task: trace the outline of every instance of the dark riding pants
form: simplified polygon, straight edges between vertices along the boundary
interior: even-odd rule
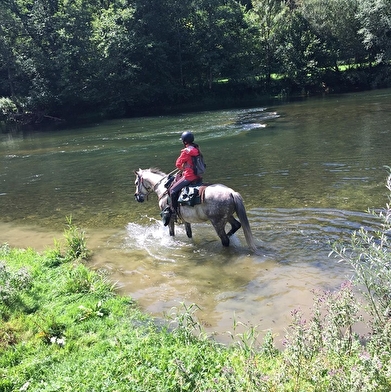
[[[174,211],[176,210],[178,206],[178,202],[179,194],[182,188],[183,188],[191,183],[191,181],[187,180],[183,177],[176,182],[170,190],[171,204],[171,206]]]

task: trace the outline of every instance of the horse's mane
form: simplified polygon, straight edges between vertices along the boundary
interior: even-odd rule
[[[164,176],[166,176],[166,173],[162,172],[160,169],[156,168],[151,168],[148,170],[152,173],[157,174]]]

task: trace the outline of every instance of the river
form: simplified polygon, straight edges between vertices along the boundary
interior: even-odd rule
[[[0,242],[19,247],[32,247],[41,251],[53,245],[54,238],[61,240],[67,216],[71,216],[74,223],[86,231],[89,247],[93,252],[91,266],[107,270],[121,293],[137,300],[142,308],[158,318],[183,303],[195,303],[200,307],[197,316],[208,332],[215,331],[219,340],[229,342],[234,323],[256,326],[263,332],[271,329],[279,342],[289,324],[291,311],[298,307],[307,312],[312,303],[313,290],[336,289],[352,272],[329,255],[332,242],[349,239],[352,232],[360,227],[374,228],[379,223],[365,211],[384,207],[389,200],[385,180],[388,173],[384,166],[390,164],[391,136],[391,89],[360,93],[312,98],[272,105],[109,121],[87,127],[29,133],[0,134]],[[258,256],[248,252],[241,229],[233,238],[230,249],[224,249],[210,224],[193,225],[193,239],[188,239],[182,226],[178,226],[176,238],[170,238],[167,230],[161,223],[155,194],[144,203],[134,201],[134,169],[156,167],[170,173],[181,146],[179,138],[183,130],[192,130],[208,164],[205,181],[223,183],[240,192],[244,199],[253,233],[262,252]]]

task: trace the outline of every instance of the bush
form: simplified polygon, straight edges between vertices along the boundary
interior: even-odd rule
[[[391,208],[387,202],[386,208],[378,212],[372,211],[370,212],[379,218],[380,224],[380,229],[372,232],[362,228],[353,234],[349,246],[338,244],[334,247],[334,252],[342,261],[351,265],[355,272],[355,281],[361,292],[368,302],[368,309],[371,316],[370,321],[370,326],[374,336],[378,336],[379,333],[383,334],[390,331],[391,315],[391,255],[389,251],[390,247],[391,219]],[[386,181],[387,188],[391,193],[391,174],[389,174]],[[391,349],[391,339],[388,339],[388,348]]]
[[[26,268],[22,268],[18,270],[14,271],[9,268],[3,261],[0,261],[0,317],[4,317],[11,307],[14,307],[21,303],[21,296],[22,292],[30,288],[32,279]]]
[[[72,217],[67,217],[68,228],[65,230],[64,235],[67,245],[67,249],[65,257],[67,260],[71,260],[88,259],[89,255],[89,252],[87,248],[86,241],[85,232],[77,227],[72,223]]]

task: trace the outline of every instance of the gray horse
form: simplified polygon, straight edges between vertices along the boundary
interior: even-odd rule
[[[184,223],[187,236],[192,237],[191,223],[200,223],[210,220],[217,233],[221,240],[223,246],[228,247],[230,242],[229,237],[232,235],[242,226],[246,241],[250,249],[255,252],[257,250],[251,230],[242,198],[239,193],[224,185],[220,184],[213,184],[206,187],[204,195],[203,202],[194,206],[179,206],[179,216]],[[150,193],[155,192],[158,196],[160,211],[168,206],[168,193],[165,185],[168,175],[157,169],[140,169],[134,172],[136,176],[135,183],[136,187],[135,200],[142,203]],[[175,220],[171,219],[169,225],[169,232],[171,236],[175,236],[174,226]],[[226,223],[230,223],[231,229],[227,234],[225,231]],[[236,220],[232,215],[236,212],[240,222]]]

